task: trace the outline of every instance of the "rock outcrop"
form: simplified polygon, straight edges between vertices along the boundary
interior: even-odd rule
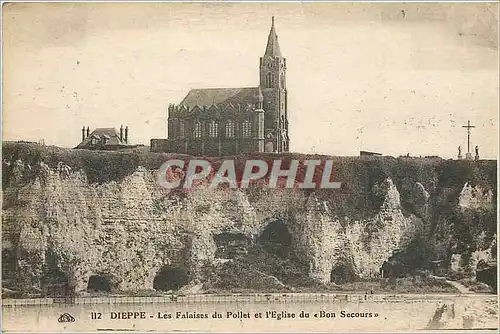
[[[190,282],[204,282],[207,265],[217,271],[221,262],[219,256],[231,246],[237,255],[225,259],[235,262],[250,251],[249,257],[265,251],[269,258],[284,258],[286,263],[294,262],[287,257],[292,253],[305,267],[302,274],[313,281],[324,284],[379,276],[383,265],[395,251],[410,247],[415,235],[429,235],[429,242],[436,242],[450,264],[453,254],[471,258],[471,254],[485,250],[494,237],[496,209],[495,201],[496,179],[491,171],[496,169],[495,161],[474,163],[424,159],[412,161],[389,158],[366,159],[356,158],[335,158],[336,178],[344,184],[341,189],[307,191],[295,189],[269,189],[261,185],[239,190],[201,186],[191,191],[163,189],[156,181],[159,164],[163,156],[144,153],[148,160],[141,164],[142,157],[128,153],[85,152],[85,159],[71,161],[80,153],[62,149],[38,155],[23,153],[23,147],[4,147],[3,190],[3,227],[5,272],[3,276],[9,281],[9,289],[32,293],[50,294],[52,287],[66,282],[64,293],[77,293],[87,290],[91,277],[105,277],[112,291],[137,291],[153,289],[160,273],[187,267]],[[263,280],[280,287],[282,279],[260,269],[252,269],[254,273],[262,273]],[[216,243],[217,236],[225,233],[243,240],[241,245],[233,238],[225,244]],[[71,168],[71,173],[61,173],[56,166],[61,160]],[[450,180],[445,171],[455,168],[464,174]],[[99,159],[114,158],[117,165],[106,164]],[[435,231],[448,231],[442,237]],[[285,234],[290,236],[289,241],[282,241]],[[472,225],[475,222],[479,224],[477,232]],[[275,233],[268,229],[283,229]]]

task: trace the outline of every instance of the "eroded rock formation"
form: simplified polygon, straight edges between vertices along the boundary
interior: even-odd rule
[[[4,170],[3,236],[6,247],[4,273],[10,289],[50,295],[52,287],[66,282],[65,293],[79,293],[87,290],[91,281],[112,291],[133,291],[150,290],[157,286],[178,288],[168,283],[169,273],[178,271],[180,276],[185,275],[190,283],[203,283],[207,278],[207,266],[216,271],[228,262],[249,261],[262,255],[262,263],[281,261],[285,267],[292,263],[297,272],[295,284],[309,284],[301,276],[323,284],[331,282],[340,284],[350,280],[380,276],[382,267],[396,251],[411,248],[415,235],[429,235],[429,242],[436,243],[444,260],[451,264],[453,256],[468,257],[468,263],[455,266],[474,266],[476,252],[485,252],[494,237],[496,207],[495,203],[496,179],[491,172],[496,166],[494,161],[472,167],[462,176],[449,179],[446,170],[459,163],[462,171],[465,162],[433,161],[403,161],[390,158],[373,159],[337,158],[336,178],[344,183],[341,190],[304,191],[293,189],[269,189],[261,185],[239,190],[201,186],[191,191],[165,190],[156,183],[158,163],[144,167],[140,165],[130,168],[128,174],[96,180],[96,174],[112,175],[107,165],[71,164],[72,173],[59,173],[53,156],[35,162],[18,158],[18,153]],[[253,276],[261,274],[262,281],[280,287],[289,275],[286,268],[274,268],[270,265],[250,269]],[[470,181],[481,182],[472,187]]]

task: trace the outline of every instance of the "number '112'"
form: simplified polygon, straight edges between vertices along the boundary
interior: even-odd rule
[[[98,319],[96,320],[102,319],[102,313],[100,312],[90,312],[92,313],[90,315],[91,319],[95,320]]]

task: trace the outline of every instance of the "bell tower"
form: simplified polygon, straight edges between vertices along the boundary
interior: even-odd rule
[[[282,56],[279,45],[273,17],[272,18],[272,23],[268,38],[267,45],[264,56],[260,58],[260,86],[263,96],[263,108],[265,112],[265,150],[273,152],[289,152],[288,124],[287,103],[286,74],[286,59]]]

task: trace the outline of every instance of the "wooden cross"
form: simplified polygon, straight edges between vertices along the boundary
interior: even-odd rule
[[[468,120],[468,124],[466,126],[462,126],[463,128],[467,128],[468,140],[468,151],[466,152],[470,153],[470,137],[471,131],[470,133],[471,129],[470,131],[471,128],[475,128],[475,126],[470,125],[470,120]]]

